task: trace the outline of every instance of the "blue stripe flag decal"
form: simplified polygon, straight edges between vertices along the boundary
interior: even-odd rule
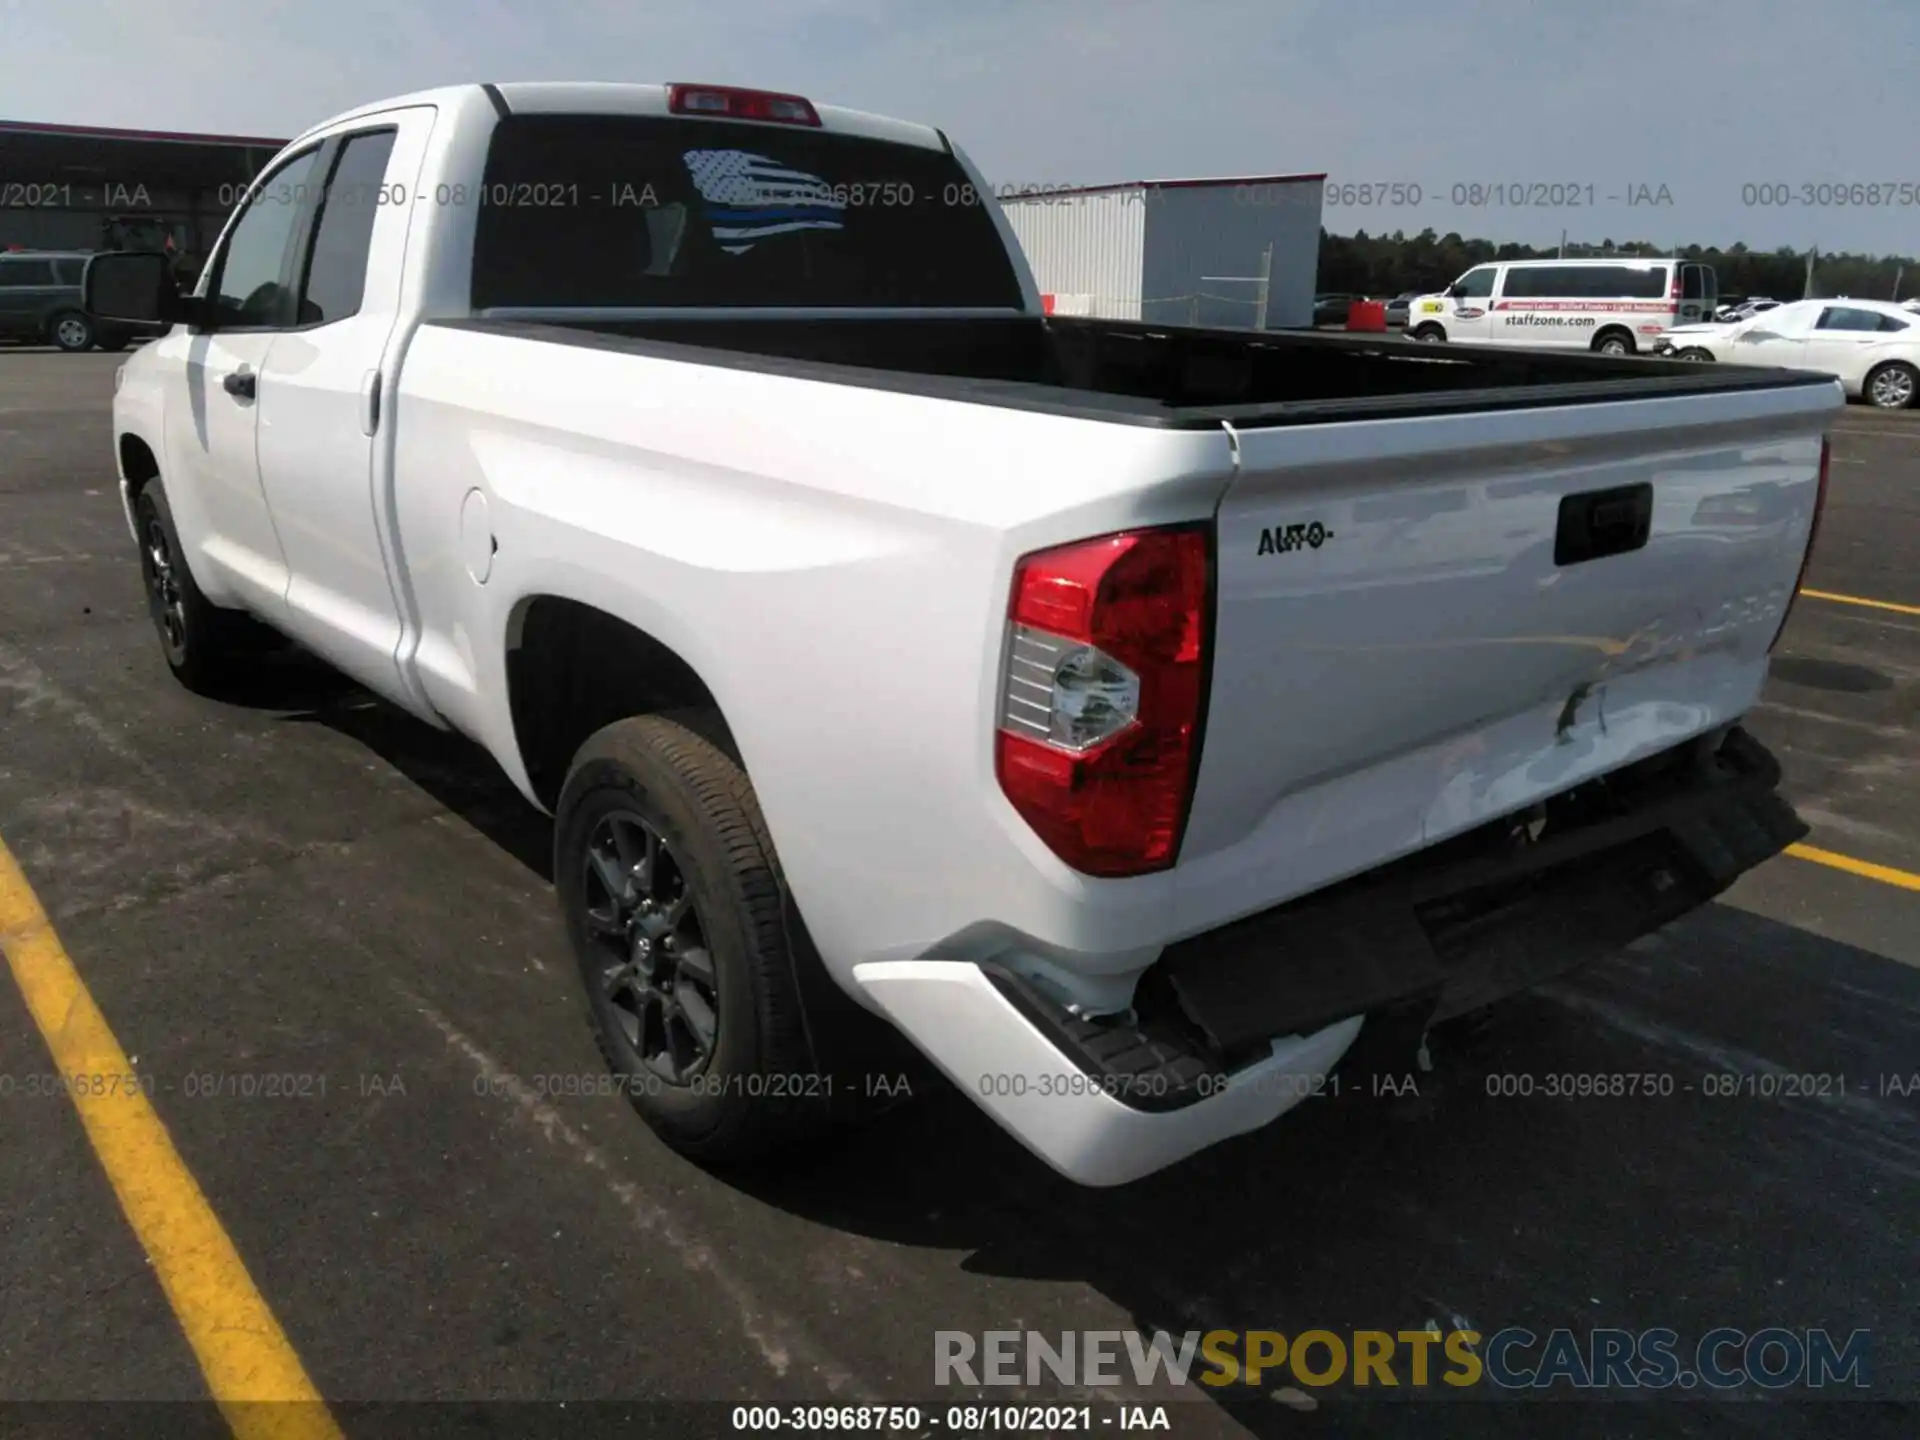
[[[841,230],[844,203],[835,199],[831,187],[820,177],[788,167],[769,157],[735,149],[691,150],[683,156],[691,176],[708,209],[714,238],[727,253],[744,254],[757,243],[772,236],[808,230]]]

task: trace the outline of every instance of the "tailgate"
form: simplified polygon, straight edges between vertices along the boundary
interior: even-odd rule
[[[1270,902],[1353,874],[1737,718],[1755,699],[1808,542],[1824,434],[1841,402],[1837,387],[1790,383],[1777,389],[1236,431],[1240,469],[1218,509],[1217,603],[1209,713],[1182,861],[1196,887],[1241,910],[1264,889]]]

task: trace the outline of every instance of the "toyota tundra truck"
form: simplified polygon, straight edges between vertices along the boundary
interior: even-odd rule
[[[1275,1119],[1370,1038],[1411,1055],[1430,1026],[1617,949],[1699,906],[1807,832],[1777,793],[1778,766],[1743,728],[1801,580],[1824,499],[1836,382],[1794,372],[1340,335],[1235,332],[1050,315],[983,175],[940,130],[777,94],[704,84],[482,84],[419,93],[345,113],[298,137],[258,176],[189,295],[154,255],[94,257],[86,303],[98,318],[171,327],[120,368],[112,416],[120,485],[163,655],[178,681],[210,695],[260,663],[262,635],[306,649],[425,724],[471,737],[554,823],[554,890],[601,1049],[638,1110],[670,1145],[705,1164],[755,1164],[819,1142],[875,1037],[906,1042],[1042,1160],[1084,1185],[1121,1184]]]

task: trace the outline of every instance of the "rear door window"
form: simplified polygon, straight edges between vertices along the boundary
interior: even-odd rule
[[[1846,307],[1828,307],[1821,315],[1817,328],[1823,331],[1873,332],[1880,330],[1882,317],[1878,312]]]
[[[1619,299],[1666,299],[1671,291],[1667,266],[1592,266],[1590,272],[1594,285],[1591,294],[1596,298]]]
[[[340,150],[322,195],[299,308],[299,323],[304,326],[330,323],[355,315],[361,308],[374,224],[381,206],[393,197],[383,182],[397,132],[391,128],[349,136]]]
[[[0,263],[0,288],[24,288],[46,286],[56,283],[52,262],[43,260],[11,260]]]
[[[472,303],[476,310],[506,307],[1018,307],[1022,302],[1019,280],[996,228],[991,196],[978,195],[958,161],[948,152],[801,127],[671,117],[515,115],[495,127],[482,183],[473,195],[451,189],[421,200],[477,206]]]

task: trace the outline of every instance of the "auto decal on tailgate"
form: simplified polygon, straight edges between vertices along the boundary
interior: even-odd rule
[[[1264,555],[1307,548],[1318,549],[1335,535],[1319,521],[1308,523],[1262,528],[1257,554]]]

